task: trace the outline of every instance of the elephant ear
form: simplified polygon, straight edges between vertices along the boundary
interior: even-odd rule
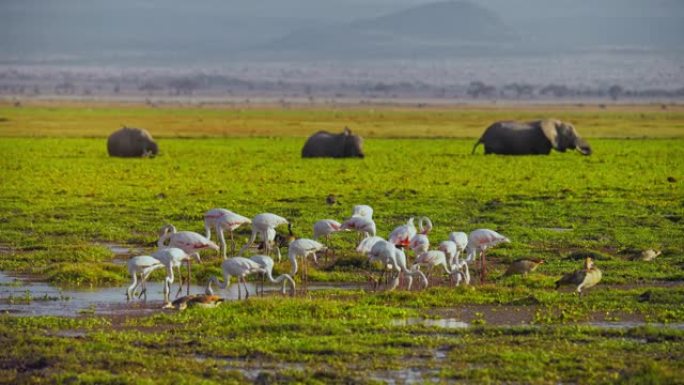
[[[550,142],[553,147],[558,150],[559,148],[559,139],[558,127],[561,123],[557,120],[553,119],[547,119],[540,122],[540,127],[543,133],[547,138]]]

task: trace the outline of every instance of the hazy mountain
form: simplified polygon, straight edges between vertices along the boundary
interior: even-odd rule
[[[487,9],[469,2],[461,1],[448,1],[421,5],[382,16],[360,20],[349,23],[299,30],[273,42],[264,48],[273,52],[288,53],[310,56],[378,57],[445,56],[460,55],[466,52],[480,52],[493,49],[503,49],[519,39],[516,32],[506,25],[497,14]]]
[[[461,57],[469,54],[554,53],[572,51],[603,50],[608,46],[682,51],[684,47],[684,0],[481,0],[438,2],[431,0],[204,0],[192,2],[181,0],[0,0],[0,63],[95,64],[139,66],[152,65],[175,66],[224,64],[240,60],[267,60],[352,57],[356,59]]]

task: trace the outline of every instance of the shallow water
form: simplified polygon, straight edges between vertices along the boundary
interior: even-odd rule
[[[163,286],[161,281],[153,281],[147,282],[147,301],[136,299],[126,302],[126,291],[128,283],[117,287],[81,288],[58,288],[47,283],[26,277],[13,276],[0,272],[0,312],[14,315],[31,316],[44,315],[67,316],[89,315],[93,314],[102,315],[138,315],[152,313],[160,311],[163,304]],[[215,293],[229,300],[238,300],[238,289],[236,284],[232,284],[225,290],[215,290]],[[190,285],[190,294],[199,294],[204,293],[204,286]],[[267,286],[263,289],[266,293],[273,294],[280,289],[280,286]],[[251,295],[255,295],[256,287],[253,283],[246,283]],[[171,296],[173,300],[178,286],[177,280],[172,287]],[[187,289],[184,284],[181,295],[185,295]],[[310,290],[318,287],[309,286]]]
[[[451,329],[459,329],[468,328],[471,324],[452,318],[433,319],[413,318],[406,319],[396,319],[391,322],[391,326],[406,326],[415,325],[434,326]]]
[[[650,327],[668,329],[684,330],[684,323],[649,323],[641,321],[617,321],[613,322],[605,321],[593,321],[574,324],[578,326],[589,326],[606,329],[628,329],[646,326]],[[409,326],[413,325],[434,326],[449,329],[463,329],[471,327],[471,324],[454,318],[438,318],[434,319],[416,318],[408,318],[406,319],[396,319],[391,321],[391,326]],[[488,324],[492,326],[515,326],[540,327],[543,325],[529,324]],[[565,324],[565,326],[570,326],[570,324]]]

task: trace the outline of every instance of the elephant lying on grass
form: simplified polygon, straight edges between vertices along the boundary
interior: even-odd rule
[[[553,119],[528,122],[506,121],[497,122],[488,127],[473,148],[472,154],[480,143],[484,144],[484,154],[497,154],[518,155],[549,154],[552,148],[564,153],[568,149],[576,149],[584,155],[590,155],[592,150],[588,143],[580,137],[573,125]]]
[[[107,146],[108,152],[110,156],[123,157],[133,157],[154,156],[158,154],[158,146],[148,131],[143,129],[124,127],[109,135]]]
[[[302,150],[302,157],[306,158],[311,157],[331,157],[335,158],[354,157],[364,158],[362,146],[363,142],[362,138],[357,135],[351,133],[350,129],[346,127],[341,134],[335,134],[325,131],[320,131],[309,137]]]

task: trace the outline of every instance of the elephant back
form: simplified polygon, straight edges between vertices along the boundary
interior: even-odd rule
[[[123,157],[138,157],[150,155],[156,155],[159,151],[156,143],[149,132],[143,129],[127,127],[123,127],[110,135],[107,142],[107,148],[110,156]]]
[[[358,135],[353,135],[347,127],[343,132],[339,134],[335,134],[325,131],[319,131],[309,137],[302,148],[302,157],[332,157],[336,158],[349,157],[363,157],[362,140]]]

